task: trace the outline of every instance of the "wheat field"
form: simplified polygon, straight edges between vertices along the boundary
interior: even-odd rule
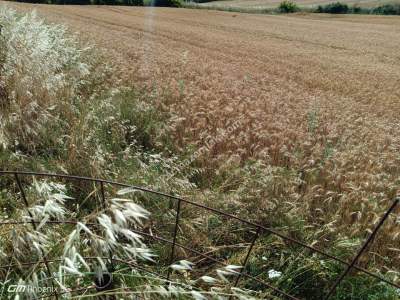
[[[208,152],[202,152],[198,158],[199,164],[209,173],[223,173],[221,189],[228,197],[236,192],[234,201],[241,201],[250,208],[258,207],[260,214],[248,214],[257,221],[264,222],[261,211],[269,209],[273,203],[290,203],[291,213],[301,215],[316,232],[322,228],[335,235],[365,236],[400,190],[400,51],[400,17],[346,15],[338,16],[298,14],[290,16],[273,16],[184,9],[77,6],[56,6],[21,4],[7,4],[23,11],[35,9],[49,21],[67,24],[71,30],[79,32],[83,40],[89,40],[106,49],[105,53],[120,72],[112,75],[124,85],[138,85],[169,94],[168,101],[162,103],[163,107],[173,115],[168,125],[178,148],[207,146]],[[385,255],[393,257],[393,265],[400,265],[399,245],[400,237],[400,225],[393,217],[371,251],[377,264]],[[238,174],[241,167],[254,159],[263,163],[262,176],[271,176],[261,185],[248,185]],[[330,238],[325,235],[315,243],[322,247]],[[220,138],[220,132],[228,128],[229,133]]]

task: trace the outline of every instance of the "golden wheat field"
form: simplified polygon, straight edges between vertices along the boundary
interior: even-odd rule
[[[344,232],[349,236],[367,233],[400,190],[400,17],[348,15],[337,16],[298,14],[288,16],[256,15],[186,9],[32,5],[28,4],[12,4],[20,10],[36,10],[49,21],[65,23],[85,39],[105,48],[107,54],[120,72],[114,75],[125,85],[140,84],[150,89],[154,87],[170,95],[163,107],[174,115],[169,124],[177,146],[184,148],[190,145],[200,148],[206,143],[211,149],[201,157],[204,168],[226,172],[231,176],[224,187],[226,194],[246,183],[235,181],[234,167],[257,158],[268,166],[260,179],[270,182],[269,188],[245,190],[242,198],[234,201],[252,202],[261,211],[271,204],[270,200],[288,203],[293,207],[292,213],[306,216],[311,227],[328,229],[337,234]],[[395,264],[399,264],[400,227],[394,216],[374,245],[381,255],[391,255]],[[221,139],[211,139],[233,124],[235,129]],[[274,166],[288,171],[284,174],[275,172]]]

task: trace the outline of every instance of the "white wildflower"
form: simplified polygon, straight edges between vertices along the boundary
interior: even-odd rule
[[[273,269],[272,269],[268,271],[268,277],[271,279],[277,278],[281,277],[282,273]]]

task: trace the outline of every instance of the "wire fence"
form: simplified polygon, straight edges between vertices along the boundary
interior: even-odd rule
[[[102,209],[107,207],[105,187],[110,186],[117,188],[129,188],[174,201],[176,213],[173,226],[172,239],[139,230],[131,230],[147,239],[157,241],[169,246],[169,256],[164,267],[168,268],[166,276],[160,273],[155,273],[168,281],[171,279],[171,270],[169,266],[173,264],[176,258],[176,252],[178,248],[190,252],[215,264],[223,267],[229,265],[224,261],[178,242],[180,224],[182,220],[182,204],[222,216],[230,220],[236,221],[251,228],[253,235],[241,265],[241,271],[237,273],[232,283],[232,287],[239,287],[243,278],[255,282],[272,291],[278,296],[285,299],[300,300],[296,296],[289,294],[270,283],[246,272],[246,268],[251,258],[255,244],[261,236],[272,235],[278,237],[286,242],[294,244],[306,250],[342,265],[345,269],[332,284],[323,299],[328,300],[333,297],[338,287],[353,269],[400,290],[400,285],[390,281],[358,265],[360,259],[374,240],[387,219],[399,205],[400,198],[395,198],[388,209],[381,217],[379,222],[372,231],[352,259],[349,262],[301,241],[283,234],[273,229],[249,221],[228,213],[183,198],[146,188],[108,180],[69,175],[34,172],[12,171],[0,171],[0,177],[11,177],[15,183],[21,199],[29,214],[29,203],[25,191],[22,177],[52,178],[69,181],[80,182],[88,182],[99,186]],[[19,264],[11,264],[0,266],[0,270],[16,267],[44,264],[45,268],[50,279],[52,275],[49,264],[58,260],[47,259],[43,254],[43,260]],[[113,258],[111,251],[109,256],[104,258],[110,261],[112,271],[115,263],[122,263],[140,270],[141,266],[128,261]],[[28,223],[24,221],[9,221],[0,223],[1,226],[12,225],[22,225]],[[77,224],[77,221],[47,221],[46,224]],[[55,293],[40,299],[52,297],[58,298],[63,293]],[[31,225],[35,230],[38,224],[33,219],[31,214]],[[89,223],[84,225],[93,226],[98,225]],[[94,257],[85,257],[85,259],[97,259]]]

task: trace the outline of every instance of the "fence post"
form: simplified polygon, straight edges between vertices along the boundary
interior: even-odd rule
[[[22,186],[21,182],[19,178],[18,173],[14,173],[14,176],[17,183],[17,185],[21,194],[21,197],[27,210],[30,217],[32,226],[35,232],[37,228],[32,214],[29,209],[29,204],[27,200],[26,195]],[[49,264],[43,251],[40,248],[41,255],[43,256],[43,260],[49,277],[52,278],[52,275]],[[55,288],[53,279],[50,281],[55,293]],[[58,296],[56,292],[55,294],[55,298],[58,299]]]
[[[261,227],[257,227],[257,230],[254,236],[248,251],[246,256],[245,259],[242,264],[242,268],[236,279],[234,286],[235,287],[237,287],[240,280],[244,272],[251,254],[253,248],[261,232]]]
[[[391,213],[396,207],[398,204],[400,200],[400,198],[395,198],[393,203],[380,220],[378,224],[365,242],[352,261],[348,266],[346,269],[336,281],[329,291],[325,299],[327,300],[333,295],[335,291],[338,286],[353,267],[358,261],[362,254],[363,254],[367,247],[373,240],[381,226],[382,226]]]
[[[176,218],[175,223],[173,240],[169,262],[168,269],[167,280],[169,281],[171,273],[171,266],[173,262],[175,254],[175,248],[177,237],[178,230],[179,224],[180,215],[181,207],[181,199],[178,199],[177,208]]]

